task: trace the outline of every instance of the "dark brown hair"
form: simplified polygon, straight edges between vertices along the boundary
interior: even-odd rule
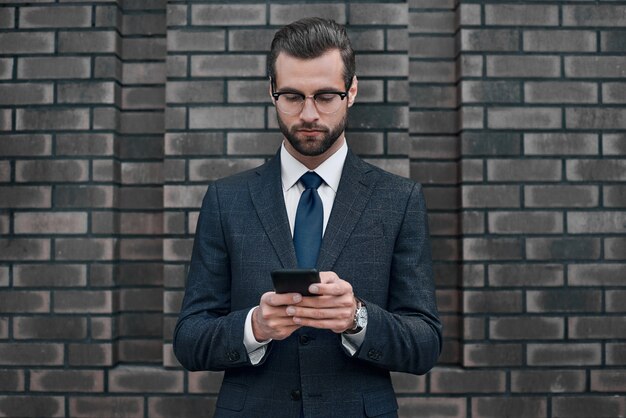
[[[315,18],[305,18],[294,22],[280,29],[274,36],[268,56],[267,71],[273,82],[277,79],[275,65],[278,55],[282,52],[300,59],[311,59],[316,58],[333,49],[339,49],[344,65],[344,71],[343,76],[346,89],[350,86],[355,73],[355,55],[346,31],[345,27],[332,20],[314,17]]]

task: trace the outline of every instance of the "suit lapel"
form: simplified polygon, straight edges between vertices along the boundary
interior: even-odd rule
[[[284,268],[297,268],[297,262],[283,196],[279,153],[267,163],[257,169],[257,176],[249,182],[249,191],[254,206],[268,237],[274,248]]]
[[[327,225],[321,248],[317,266],[320,271],[327,271],[332,269],[337,258],[345,245],[369,200],[375,183],[379,174],[350,151],[347,155],[331,214]]]

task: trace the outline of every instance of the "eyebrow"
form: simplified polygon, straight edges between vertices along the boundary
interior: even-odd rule
[[[312,94],[314,94],[313,95],[321,93],[330,92],[344,92],[344,91],[335,87],[326,87],[315,90]],[[275,91],[277,93],[295,93],[303,95],[305,95],[304,93],[297,89],[286,86],[282,88]]]

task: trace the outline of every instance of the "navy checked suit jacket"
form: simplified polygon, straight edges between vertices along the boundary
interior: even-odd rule
[[[426,209],[420,184],[386,172],[365,162],[348,152],[334,204],[324,235],[317,266],[320,271],[333,271],[353,286],[354,293],[366,303],[369,317],[365,339],[355,356],[350,356],[341,343],[341,336],[328,330],[302,328],[283,341],[272,341],[260,365],[252,366],[243,343],[244,323],[248,311],[258,304],[262,294],[273,289],[270,272],[278,268],[297,268],[297,263],[282,191],[279,154],[258,168],[211,183],[202,203],[182,308],[174,333],[174,353],[187,370],[226,370],[216,405],[215,417],[299,417],[302,411],[306,417],[397,417],[397,403],[392,386],[389,371],[424,374],[434,366],[441,350],[441,326],[436,307]]]

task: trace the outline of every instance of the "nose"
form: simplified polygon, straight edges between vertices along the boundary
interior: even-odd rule
[[[314,99],[311,97],[307,97],[304,102],[302,112],[301,110],[300,118],[305,121],[313,121],[319,119],[319,114],[317,109],[315,105]]]

